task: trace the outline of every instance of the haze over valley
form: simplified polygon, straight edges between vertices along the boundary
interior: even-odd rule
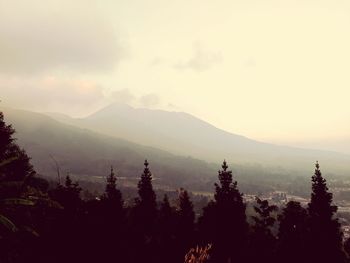
[[[112,0],[0,0],[0,263],[165,263],[350,263],[350,31],[350,0],[130,0],[126,1]]]
[[[146,158],[151,162],[155,186],[160,189],[175,190],[180,187],[185,186],[194,191],[207,194],[212,188],[220,162],[225,159],[231,164],[243,190],[247,193],[254,194],[259,192],[278,191],[284,190],[305,195],[309,176],[312,171],[312,164],[317,160],[323,163],[325,174],[333,180],[346,180],[349,170],[350,155],[328,151],[296,148],[259,142],[240,135],[229,133],[186,113],[137,108],[121,103],[114,103],[84,118],[74,118],[58,113],[39,113],[8,108],[1,108],[5,115],[7,121],[16,127],[16,136],[20,145],[27,150],[37,171],[51,180],[56,181],[58,167],[63,178],[67,173],[79,180],[103,184],[105,175],[111,165],[117,169],[121,179],[120,183],[125,187],[136,188],[140,165]],[[94,189],[100,189],[97,185]]]

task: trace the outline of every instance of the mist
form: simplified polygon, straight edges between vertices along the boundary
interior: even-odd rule
[[[350,262],[350,77],[350,2],[342,0],[179,0],[175,1],[153,0],[45,0],[0,0],[0,262],[10,263],[33,262],[78,262],[179,263],[278,262],[343,263]]]

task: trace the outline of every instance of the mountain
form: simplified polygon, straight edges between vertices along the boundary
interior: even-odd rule
[[[125,140],[100,134],[84,129],[65,124],[43,114],[6,108],[0,110],[4,112],[6,123],[11,124],[16,130],[15,136],[20,146],[24,148],[32,159],[35,169],[41,174],[57,178],[55,161],[57,161],[61,172],[61,176],[65,176],[68,171],[74,177],[80,179],[88,179],[94,181],[104,181],[111,165],[115,167],[122,182],[126,186],[135,186],[143,170],[144,159],[149,159],[151,169],[154,175],[154,183],[160,187],[173,189],[182,186],[192,185],[192,189],[202,189],[208,182],[212,183],[216,175],[216,170],[206,162],[186,157],[177,156],[161,150],[136,144]]]
[[[313,163],[318,159],[321,163],[323,168],[338,174],[347,174],[350,170],[350,155],[327,151],[304,149],[270,144],[257,141],[219,129],[212,125],[189,114],[181,112],[171,112],[159,110],[141,109],[134,108],[125,104],[114,103],[85,118],[77,119],[51,114],[53,118],[75,126],[92,130],[106,135],[125,139],[136,143],[154,147],[179,155],[190,156],[212,162],[220,162],[225,158],[238,164],[258,164],[302,171],[312,171]]]

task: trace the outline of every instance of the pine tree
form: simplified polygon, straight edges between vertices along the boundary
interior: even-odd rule
[[[171,206],[167,195],[165,193],[163,200],[160,205],[159,215],[158,220],[157,226],[158,238],[158,245],[159,249],[157,254],[159,255],[157,262],[167,262],[172,263],[178,262],[176,257],[173,256],[176,252],[176,248],[178,244],[176,237],[177,232],[176,227],[176,217],[175,208]],[[170,258],[169,255],[172,255]]]
[[[4,120],[3,112],[0,112],[0,182],[9,181],[19,181],[26,182],[30,180],[35,174],[33,167],[30,163],[30,159],[24,150],[23,150],[17,145],[13,136],[15,132],[11,125],[7,125]],[[4,194],[4,191],[1,192]]]
[[[153,262],[155,254],[154,251],[156,242],[155,237],[156,235],[155,230],[157,215],[157,210],[156,195],[153,189],[152,182],[152,174],[149,168],[149,164],[146,159],[144,163],[145,168],[138,184],[138,191],[139,197],[135,199],[135,205],[133,209],[132,218],[132,224],[134,240],[133,243],[140,250],[140,254],[133,255],[136,262],[141,261],[145,261]]]
[[[53,204],[41,190],[45,191],[48,184],[46,180],[37,178],[34,169],[26,152],[17,145],[16,140],[13,136],[15,132],[11,125],[7,125],[4,120],[4,115],[0,111],[0,199],[1,203],[0,220],[0,262],[34,262],[37,260],[36,255],[38,245],[37,240],[38,232],[40,231],[41,223],[38,219],[48,207],[48,203]]]
[[[122,198],[122,195],[116,184],[117,178],[115,175],[113,167],[111,167],[111,171],[108,177],[107,178],[107,182],[105,192],[103,196],[102,195],[102,200],[109,206],[116,211],[120,212],[123,208],[124,202]]]
[[[182,260],[184,256],[189,249],[194,245],[195,237],[194,225],[195,215],[193,208],[193,204],[190,199],[189,195],[187,191],[181,188],[179,192],[178,204],[177,217],[177,225],[176,229],[177,237],[177,255],[178,261]]]
[[[165,194],[162,203],[160,205],[159,217],[160,221],[168,221],[173,215],[173,210],[170,204],[169,199],[167,195],[168,194]]]
[[[266,262],[272,262],[274,258],[274,250],[276,243],[276,239],[272,233],[271,229],[275,222],[275,218],[270,214],[277,210],[277,206],[273,205],[269,205],[268,200],[261,200],[258,198],[256,198],[257,205],[253,207],[257,215],[252,217],[254,221],[253,232],[251,238],[252,261],[255,262],[259,261]]]
[[[15,132],[11,125],[6,125],[5,121],[4,120],[4,116],[2,112],[0,112],[0,162],[2,162],[4,161],[6,156],[6,152],[7,152],[9,147],[14,143],[14,138],[12,137]]]
[[[340,229],[340,224],[335,216],[338,207],[332,204],[333,195],[328,190],[325,179],[322,176],[318,162],[317,161],[314,175],[312,177],[312,187],[311,200],[308,206],[308,210],[310,218],[309,222],[310,232],[310,262],[343,262],[344,258],[344,255],[342,251],[342,233]]]
[[[136,199],[136,203],[140,206],[146,208],[144,209],[149,209],[149,212],[153,214],[156,209],[156,195],[153,189],[152,182],[152,173],[151,173],[149,168],[149,164],[147,160],[145,160],[144,165],[145,166],[144,171],[138,184],[138,190],[139,198]]]
[[[112,166],[110,172],[110,173],[107,177],[105,191],[101,198],[100,205],[95,213],[95,222],[90,222],[90,226],[96,223],[99,225],[98,230],[94,234],[98,244],[95,244],[95,258],[97,255],[97,261],[107,262],[114,258],[118,261],[124,262],[126,261],[127,233],[125,229],[126,224],[125,219],[124,203],[121,192],[117,187],[117,178]],[[104,242],[100,243],[102,239]]]
[[[189,195],[187,191],[181,188],[180,190],[179,197],[179,205],[178,214],[180,222],[181,227],[184,228],[189,231],[193,231],[194,227],[195,214],[193,208],[193,204],[190,199]]]
[[[237,187],[237,182],[232,180],[232,171],[227,170],[228,168],[226,161],[223,161],[222,170],[218,172],[219,184],[215,184],[215,190],[214,201],[210,202],[207,207],[203,209],[203,215],[200,221],[201,235],[204,236],[204,242],[213,244],[212,257],[213,261],[218,263],[232,261],[244,261],[247,242],[248,225],[246,220],[245,207],[242,196]]]
[[[306,209],[301,206],[299,202],[289,201],[286,206],[278,217],[279,223],[278,243],[277,250],[277,261],[280,262],[292,263],[297,262],[307,262],[307,239],[308,235],[307,220],[308,215]]]
[[[77,182],[73,183],[68,173],[66,177],[65,183],[64,185],[58,184],[57,187],[50,192],[50,196],[55,200],[59,202],[65,209],[67,212],[75,214],[80,208],[82,200],[81,201],[80,194],[81,190],[82,190]]]

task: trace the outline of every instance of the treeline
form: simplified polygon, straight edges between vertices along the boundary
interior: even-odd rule
[[[138,194],[132,205],[126,206],[117,184],[117,176],[113,168],[107,177],[105,191],[100,197],[87,200],[81,198],[81,187],[68,176],[63,183],[50,188],[47,181],[37,177],[28,157],[24,150],[20,149],[13,138],[14,129],[5,123],[0,112],[0,262],[130,262],[166,262],[173,263],[184,262],[186,254],[187,262],[215,262],[219,263],[238,262],[349,262],[350,241],[344,242],[339,222],[335,215],[337,207],[332,204],[332,194],[329,192],[317,162],[312,180],[311,199],[307,207],[303,207],[300,203],[291,201],[281,208],[269,204],[267,200],[257,199],[254,208],[256,214],[249,219],[246,212],[246,205],[225,160],[218,174],[218,181],[215,185],[214,199],[205,206],[200,216],[196,218],[189,192],[180,188],[177,200],[169,200],[166,194],[159,203],[152,185],[152,175],[147,159],[138,184]]]

